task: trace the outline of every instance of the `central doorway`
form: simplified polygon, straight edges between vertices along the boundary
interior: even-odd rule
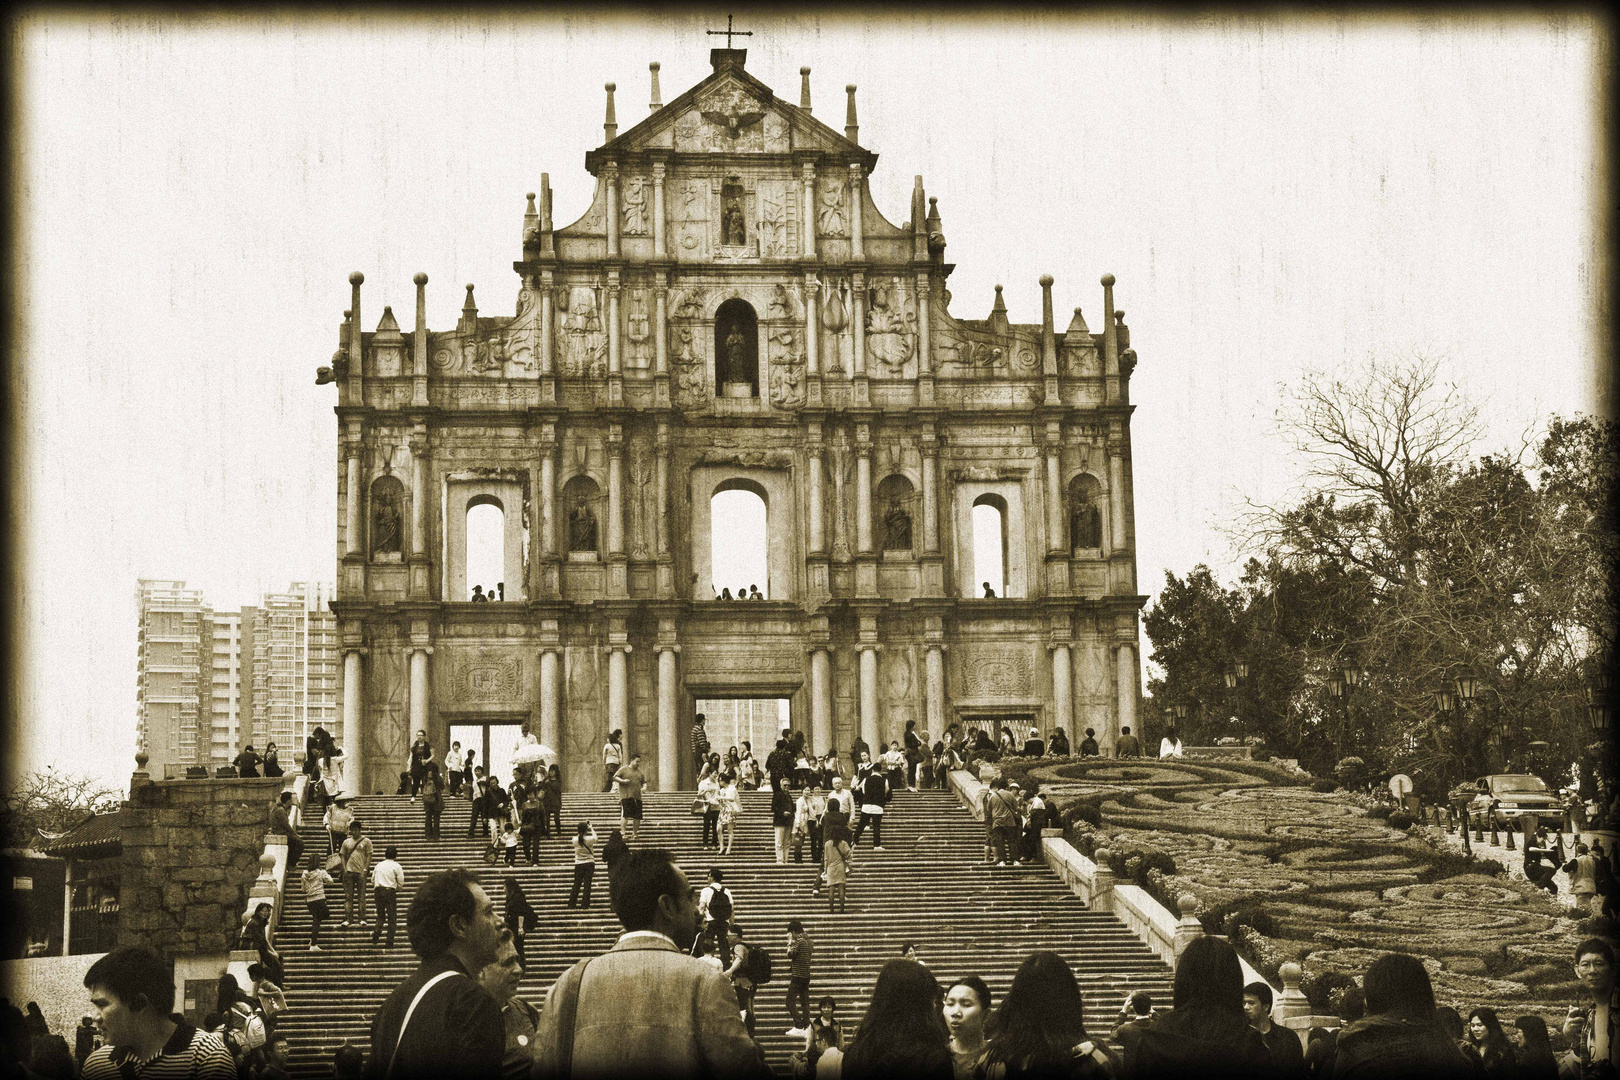
[[[473,765],[485,767],[487,775],[497,776],[505,788],[512,778],[512,759],[522,734],[522,723],[515,721],[506,721],[471,723],[452,723],[450,727],[450,741],[461,743],[463,760],[468,749],[478,752]]]
[[[767,755],[773,750],[783,728],[791,727],[790,698],[749,699],[745,698],[703,699],[696,700],[696,712],[704,715],[706,729],[712,752],[720,754],[724,762],[728,750],[734,746],[741,752],[744,742],[750,743],[754,757],[763,765]]]

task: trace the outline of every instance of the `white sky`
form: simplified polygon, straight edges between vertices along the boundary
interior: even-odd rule
[[[483,314],[512,313],[523,199],[550,172],[559,224],[583,212],[591,186],[582,155],[602,140],[603,82],[617,82],[620,130],[646,115],[648,60],[660,60],[666,102],[708,73],[708,19],[641,21],[584,13],[445,18],[36,17],[18,32],[18,353],[14,384],[21,487],[18,714],[22,766],[52,762],[122,781],[132,766],[137,577],[182,577],[228,608],[299,579],[334,579],[336,396],[312,377],[333,351],[351,269],[365,272],[364,325],[373,328],[386,302],[409,325],[415,271],[427,271],[430,326],[449,328],[472,281]],[[1060,332],[1077,303],[1100,330],[1100,274],[1112,271],[1142,361],[1132,383],[1139,573],[1144,592],[1202,560],[1231,565],[1219,528],[1243,494],[1278,495],[1294,475],[1269,428],[1280,390],[1306,367],[1423,352],[1484,403],[1498,444],[1546,414],[1597,409],[1602,368],[1594,359],[1599,271],[1592,202],[1602,188],[1593,115],[1597,77],[1591,27],[1577,19],[1439,15],[1413,20],[1044,15],[908,16],[888,11],[795,17],[747,16],[749,70],[794,102],[800,65],[812,66],[816,115],[841,128],[846,82],[859,84],[861,142],[880,153],[873,196],[891,221],[906,217],[913,174],[921,173],[944,218],[956,315],[984,318],[1001,282],[1013,321],[1039,321],[1039,275],[1053,273]]]

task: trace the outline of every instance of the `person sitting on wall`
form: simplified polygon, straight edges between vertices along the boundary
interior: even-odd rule
[[[1071,751],[1069,739],[1062,727],[1055,728],[1047,750],[1048,756],[1061,757],[1066,757],[1070,755]]]
[[[1095,736],[1095,730],[1088,727],[1085,731],[1085,737],[1082,741],[1079,748],[1079,756],[1083,757],[1094,756],[1100,756],[1100,748]]]
[[[989,582],[983,582],[983,598],[996,598],[997,595],[995,591],[991,586]]]
[[[471,602],[487,602],[488,598],[484,593],[482,585],[474,584],[471,598]]]

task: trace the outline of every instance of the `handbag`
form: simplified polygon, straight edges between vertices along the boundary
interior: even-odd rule
[[[690,814],[694,816],[701,816],[705,814],[707,809],[706,800],[700,796],[694,799],[691,805]]]

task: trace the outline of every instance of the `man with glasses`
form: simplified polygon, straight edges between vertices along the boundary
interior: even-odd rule
[[[1620,1011],[1620,992],[1617,992],[1614,949],[1608,942],[1598,938],[1590,938],[1580,943],[1575,950],[1575,972],[1578,980],[1591,998],[1588,1007],[1571,1006],[1563,1031],[1572,1042],[1582,1077],[1613,1077],[1620,1068],[1620,1033],[1616,1029],[1616,1018]]]

